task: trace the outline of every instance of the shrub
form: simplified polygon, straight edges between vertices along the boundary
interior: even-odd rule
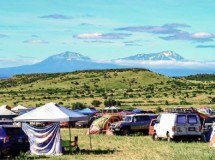
[[[98,100],[94,100],[90,103],[95,107],[99,107],[102,102],[101,102]]]

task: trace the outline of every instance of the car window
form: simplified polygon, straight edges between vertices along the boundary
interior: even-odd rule
[[[131,121],[131,117],[129,116],[127,117],[126,118],[125,116],[124,121],[130,122]]]
[[[158,117],[154,115],[153,116],[149,116],[150,119],[153,120],[151,119],[156,119]]]
[[[150,121],[150,120],[149,116],[143,116],[142,119],[144,121]]]
[[[5,131],[8,136],[21,135],[25,135],[25,134],[21,128],[5,128]]]
[[[186,115],[178,115],[177,118],[177,124],[185,124],[186,122]]]
[[[187,116],[188,120],[188,123],[191,124],[196,124],[197,123],[197,119],[196,115],[189,115]]]

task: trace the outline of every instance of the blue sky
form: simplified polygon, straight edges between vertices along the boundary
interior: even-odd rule
[[[61,1],[57,0],[1,0],[0,9],[0,68],[25,64],[30,64],[38,62],[52,55],[67,51],[77,52],[95,59],[114,59],[142,53],[154,53],[166,50],[172,50],[188,59],[199,61],[215,61],[215,23],[214,19],[215,11],[215,2],[212,0],[174,0],[158,0],[154,1],[150,0],[108,0],[104,1],[98,0],[65,0]]]

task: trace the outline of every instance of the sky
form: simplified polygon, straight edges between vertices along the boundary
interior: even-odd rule
[[[107,0],[103,1],[99,0],[65,0],[61,1],[57,0],[1,0],[0,9],[0,68],[37,63],[52,55],[58,54],[67,51],[76,52],[94,59],[101,60],[122,58],[137,54],[146,53],[156,53],[167,50],[173,51],[190,60],[201,61],[215,61],[215,23],[214,19],[215,13],[215,0],[155,0]]]

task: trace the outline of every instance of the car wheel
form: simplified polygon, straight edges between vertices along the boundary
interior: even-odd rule
[[[156,132],[153,136],[155,138],[152,140],[158,141],[161,139],[157,136]]]
[[[130,133],[130,129],[126,128],[124,129],[122,129],[121,133],[122,131],[122,135],[129,135]]]

